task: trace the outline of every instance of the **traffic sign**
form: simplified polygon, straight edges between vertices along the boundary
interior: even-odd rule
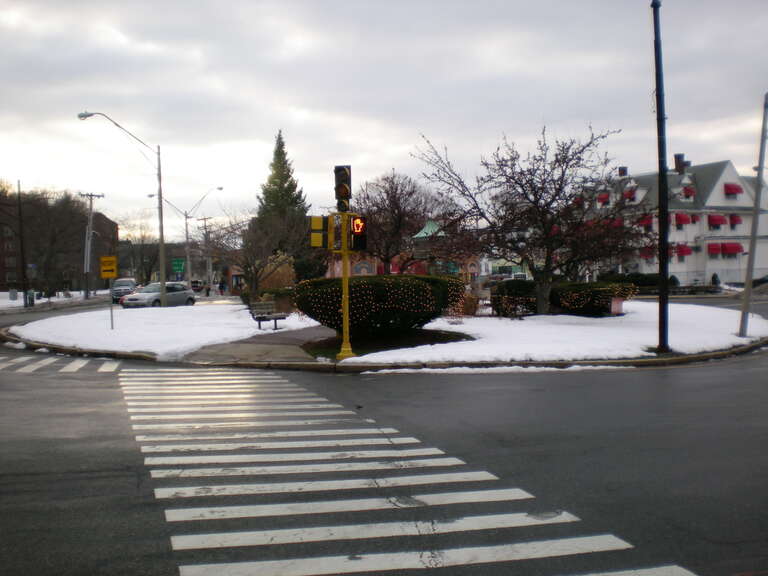
[[[185,259],[181,258],[173,258],[172,261],[172,271],[177,274],[183,274],[185,267]]]
[[[117,271],[117,256],[101,256],[100,259],[100,278],[105,279],[115,278],[118,276]]]

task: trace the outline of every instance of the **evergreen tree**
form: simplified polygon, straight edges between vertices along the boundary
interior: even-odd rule
[[[276,137],[272,161],[270,165],[271,171],[266,183],[261,186],[262,195],[259,199],[258,217],[276,215],[284,218],[289,210],[294,210],[306,215],[309,209],[302,189],[298,189],[298,184],[294,177],[292,164],[287,156],[284,139],[280,130]]]

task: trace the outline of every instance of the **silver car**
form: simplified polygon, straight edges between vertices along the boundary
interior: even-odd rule
[[[120,303],[124,308],[137,307],[160,306],[160,283],[151,283],[135,292],[121,298]],[[190,289],[188,289],[184,283],[176,282],[166,282],[166,298],[168,306],[189,305],[194,305],[195,301],[195,293]]]

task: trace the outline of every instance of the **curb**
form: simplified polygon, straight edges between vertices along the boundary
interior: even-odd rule
[[[694,354],[669,354],[659,357],[647,357],[605,360],[541,361],[481,362],[433,362],[392,364],[360,363],[345,364],[330,362],[300,362],[278,361],[249,362],[245,361],[223,362],[195,362],[180,360],[172,363],[194,366],[242,368],[302,371],[324,373],[355,374],[385,370],[414,369],[481,368],[509,367],[564,369],[574,367],[598,366],[620,368],[644,368],[674,366],[721,359],[750,353],[768,346],[768,336],[747,344],[716,351]],[[138,360],[158,362],[156,354],[148,352],[119,352],[102,350],[84,349],[54,345],[21,339],[9,333],[6,327],[0,330],[0,340],[7,342],[22,343],[31,350],[35,350],[44,348],[53,352],[76,356],[103,357],[128,360]]]

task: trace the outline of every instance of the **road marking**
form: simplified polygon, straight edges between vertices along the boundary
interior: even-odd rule
[[[318,576],[365,572],[381,572],[397,570],[425,569],[515,561],[630,549],[632,545],[612,535],[597,535],[593,536],[524,542],[494,546],[441,549],[395,553],[362,554],[270,561],[191,565],[180,565],[180,576],[243,576],[247,574],[257,574],[261,576]]]
[[[35,358],[34,356],[23,356],[15,358],[4,364],[0,365],[0,370],[9,367],[25,362],[29,361]]]
[[[97,371],[98,372],[116,372],[120,365],[120,361],[104,361]]]
[[[130,383],[139,384],[166,383],[171,382],[175,383],[200,382],[230,382],[271,383],[279,384],[284,383],[288,385],[289,381],[281,377],[238,376],[233,377],[229,376],[214,376],[201,375],[197,376],[175,376],[131,377],[121,376],[121,381]]]
[[[192,429],[196,430],[203,429],[234,428],[252,428],[284,426],[302,426],[332,424],[347,422],[359,424],[361,420],[357,417],[351,418],[297,419],[267,421],[255,422],[251,421],[247,422],[207,422],[160,424],[132,424],[133,430],[173,430]],[[362,422],[371,423],[376,423],[371,419],[367,419]]]
[[[292,404],[248,403],[241,403],[233,404],[230,410],[240,410],[253,404],[253,408],[268,410],[283,410],[300,409],[304,410],[313,409],[342,408],[341,404],[334,404],[327,401],[320,403],[296,403]],[[229,403],[224,403],[218,402],[215,406],[207,407],[197,403],[186,406],[169,406],[161,408],[149,407],[127,408],[128,413],[146,413],[187,412],[191,410],[195,412],[212,412],[226,410]]]
[[[384,498],[380,497],[355,499],[296,502],[242,506],[211,507],[166,509],[165,514],[167,522],[220,520],[218,519],[257,518],[300,515],[327,514],[350,512],[414,508],[472,503],[500,502],[524,500],[535,498],[530,493],[516,488],[504,489],[417,494],[406,496]]]
[[[302,528],[186,535],[171,537],[172,549],[179,550],[203,549],[290,544],[330,541],[429,535],[511,528],[578,522],[578,518],[566,512],[537,515],[517,513],[462,517],[446,520],[395,522],[312,527]]]
[[[275,412],[229,412],[201,413],[149,415],[131,415],[130,419],[134,421],[163,420],[184,420],[194,418],[204,419],[209,418],[231,418],[235,419],[254,418],[296,416],[344,415],[355,414],[355,411],[345,410],[338,410],[280,411],[276,410]]]
[[[138,368],[127,368],[120,371],[129,375],[136,375],[147,374],[145,375],[180,373],[191,374],[209,374],[232,375],[273,375],[276,373],[269,371],[241,370],[236,370],[227,368],[217,369],[200,369],[178,368],[154,368],[150,369]]]
[[[145,458],[145,464],[149,466],[159,466],[214,464],[250,463],[259,463],[322,460],[332,460],[337,461],[344,460],[370,458],[400,458],[412,456],[423,456],[444,455],[444,451],[434,448],[415,448],[413,449],[341,451],[329,452],[281,453],[223,455],[177,456],[158,456]]]
[[[246,484],[193,486],[157,488],[154,492],[157,499],[209,497],[243,495],[298,493],[344,490],[369,489],[378,489],[390,487],[411,486],[430,484],[438,484],[498,480],[496,476],[484,471],[470,472],[403,476],[322,481]]]
[[[46,358],[38,361],[31,364],[26,365],[15,371],[18,373],[30,373],[56,362],[59,358],[54,357],[52,358]]]
[[[175,393],[179,394],[190,393],[236,392],[269,393],[278,393],[292,390],[300,393],[303,389],[293,386],[278,386],[271,385],[267,386],[251,385],[246,384],[242,385],[226,385],[223,384],[214,386],[209,385],[161,386],[154,387],[138,386],[128,386],[122,385],[123,394],[149,393],[153,394],[168,393]]]
[[[334,447],[420,444],[419,440],[412,437],[388,437],[384,438],[371,438],[349,439],[294,441],[286,441],[230,443],[198,444],[169,444],[142,446],[141,453],[185,452],[208,452],[212,451],[219,452],[243,450],[244,449],[261,450]]]
[[[624,571],[610,572],[604,572],[584,574],[580,574],[577,576],[696,576],[695,574],[678,566],[670,565],[665,566],[643,569],[636,569]]]
[[[157,398],[144,398],[139,401],[134,400],[134,397],[126,398],[126,405],[131,407],[138,406],[145,406],[149,407],[160,406],[201,406],[227,404],[227,405],[246,404],[265,404],[271,402],[278,401],[284,403],[304,403],[324,401],[326,400],[314,395],[295,395],[291,396],[281,395],[259,396],[251,394],[235,394],[226,396],[218,395],[204,395],[187,397],[183,399],[162,400]]]
[[[151,470],[151,477],[156,478],[228,477],[233,476],[330,473],[356,471],[400,470],[439,467],[461,466],[466,464],[460,459],[448,457],[413,460],[403,460],[360,462],[344,462],[319,464],[249,467],[201,468],[167,469]]]
[[[207,434],[148,435],[139,435],[134,438],[139,442],[191,440],[203,441],[210,440],[266,439],[271,438],[283,438],[313,436],[383,435],[388,434],[398,434],[399,430],[392,428],[344,428],[342,429],[319,429],[278,431],[274,432]]]
[[[59,372],[64,373],[77,372],[81,368],[85,366],[90,363],[90,359],[75,359],[59,370]]]

